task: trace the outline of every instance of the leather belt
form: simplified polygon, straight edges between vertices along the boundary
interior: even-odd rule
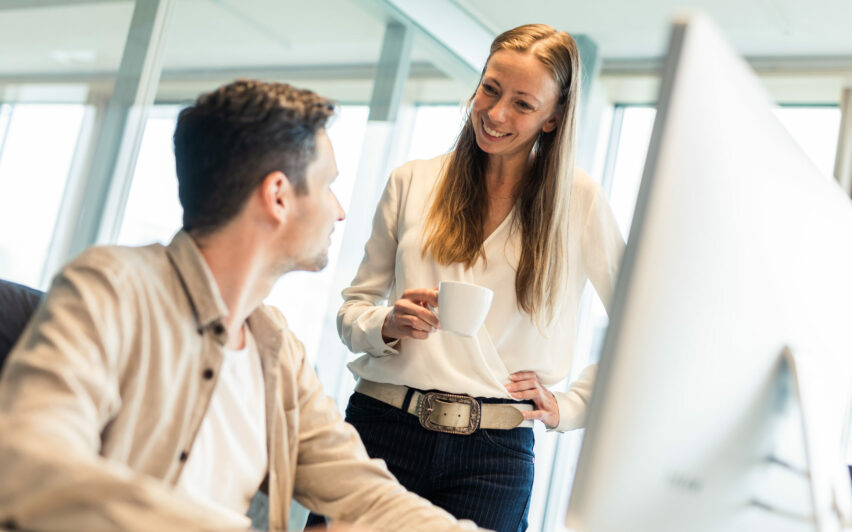
[[[397,408],[402,409],[407,394],[411,391],[413,395],[405,412],[418,417],[422,426],[429,430],[455,434],[468,435],[479,429],[501,429],[506,430],[518,427],[533,427],[533,421],[524,419],[521,411],[533,411],[532,405],[525,403],[480,403],[477,399],[467,395],[438,392],[423,392],[401,385],[378,383],[360,378],[355,387],[356,391]]]

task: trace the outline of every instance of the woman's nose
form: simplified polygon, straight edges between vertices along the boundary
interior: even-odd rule
[[[502,122],[505,118],[506,106],[505,100],[501,98],[492,105],[488,112],[488,116],[493,122],[498,123]]]

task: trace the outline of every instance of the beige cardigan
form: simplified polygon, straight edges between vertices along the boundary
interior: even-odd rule
[[[230,526],[173,490],[206,410],[222,362],[226,333],[220,323],[227,312],[212,275],[190,236],[181,231],[168,247],[154,245],[141,248],[101,247],[87,251],[58,274],[47,297],[10,356],[0,382],[0,523],[35,530],[212,530]],[[334,403],[325,396],[300,344],[276,310],[261,306],[247,320],[256,339],[264,373],[269,462],[270,530],[286,529],[291,498],[334,519],[372,525],[375,530],[456,530],[473,528],[470,523],[460,524],[447,513],[405,490],[393,479],[382,461],[369,459],[354,429],[343,421]]]

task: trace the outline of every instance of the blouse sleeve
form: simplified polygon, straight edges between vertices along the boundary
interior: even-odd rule
[[[585,222],[581,244],[584,264],[588,277],[609,314],[611,310],[611,301],[614,291],[621,259],[625,247],[624,240],[618,228],[614,214],[601,189],[598,185]]]
[[[553,392],[556,398],[559,412],[559,424],[550,430],[560,432],[584,428],[598,364],[592,364],[583,369],[579,377],[572,382],[567,392]]]
[[[342,291],[344,302],[338,312],[337,321],[338,332],[343,342],[354,353],[364,352],[379,357],[399,353],[393,347],[397,342],[390,345],[384,342],[381,331],[385,319],[391,310],[387,303],[387,299],[394,282],[394,274],[398,240],[398,228],[401,203],[399,169],[396,169],[389,179],[376,210],[373,220],[372,233],[365,246],[365,252],[357,273],[349,287]]]
[[[613,212],[600,187],[596,185],[594,195],[585,219],[581,245],[584,266],[588,277],[609,314],[611,310],[611,301],[614,291],[621,259],[625,245],[617,225]],[[567,392],[554,392],[560,413],[559,425],[552,430],[560,432],[584,427],[598,365],[592,364],[584,369],[576,380],[572,382]]]

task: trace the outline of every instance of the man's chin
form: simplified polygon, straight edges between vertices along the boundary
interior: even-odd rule
[[[328,262],[328,257],[326,253],[321,256],[317,257],[310,261],[307,261],[299,266],[297,270],[317,272],[323,270],[327,266]]]

